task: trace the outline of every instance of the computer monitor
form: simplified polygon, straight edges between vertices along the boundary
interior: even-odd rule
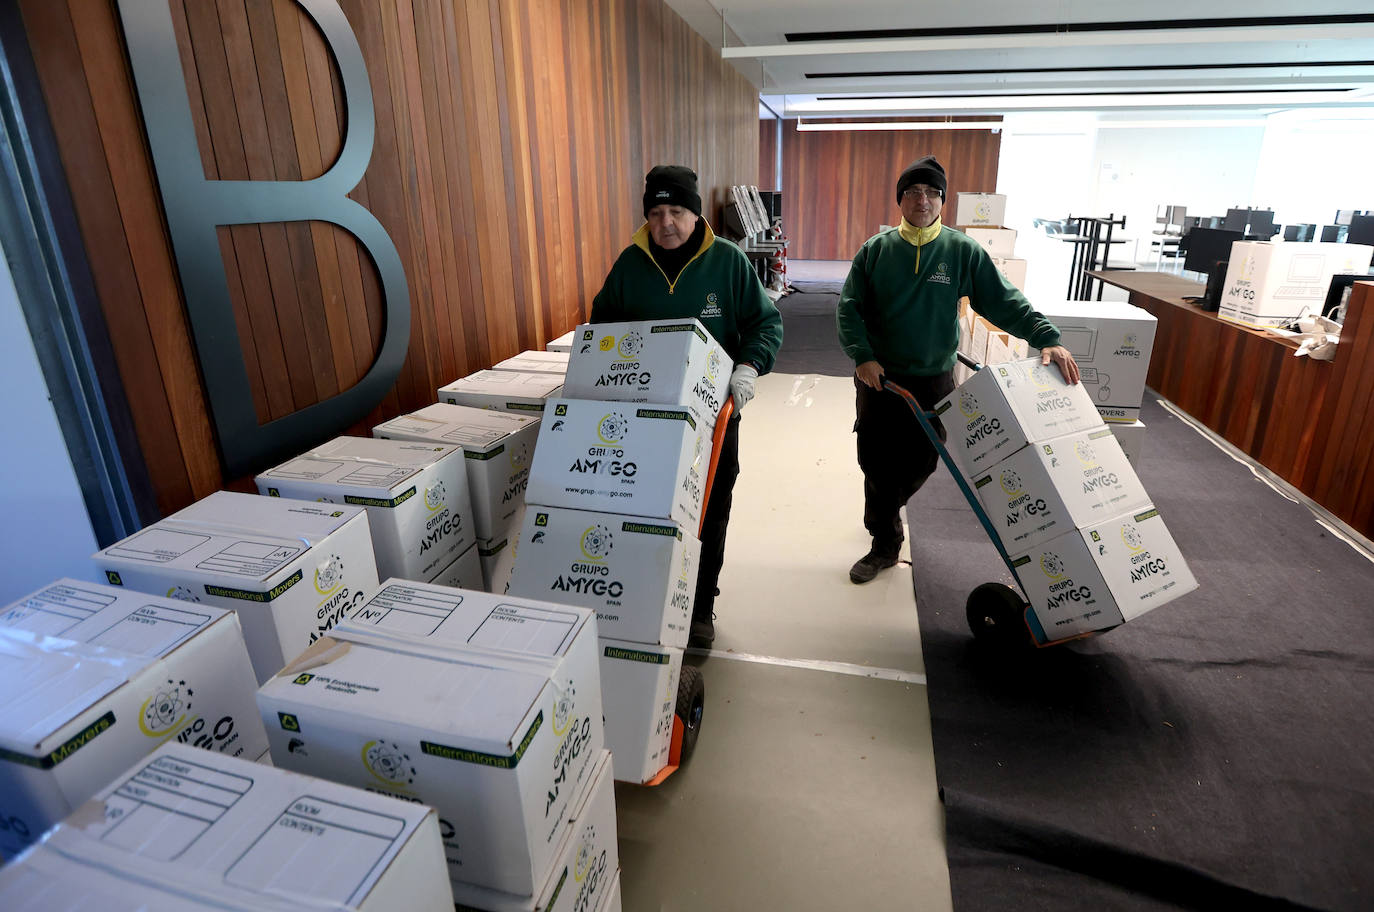
[[[1251,210],[1231,208],[1227,212],[1223,226],[1224,230],[1245,232]]]
[[[1374,215],[1355,215],[1352,219],[1345,239],[1346,243],[1370,245],[1374,245]]]
[[[1273,219],[1273,210],[1250,210],[1247,232],[1250,236],[1266,239],[1270,238],[1276,233],[1277,229]]]
[[[1346,231],[1345,226],[1333,225],[1323,225],[1321,233],[1321,241],[1325,243],[1332,243],[1344,240],[1344,235]]]
[[[1239,230],[1197,228],[1189,233],[1184,268],[1190,271],[1200,273],[1211,273],[1218,262],[1224,262],[1229,260],[1231,245],[1243,238],[1243,232]]]
[[[1286,225],[1283,229],[1283,240],[1289,242],[1295,242],[1299,240],[1299,232],[1303,226],[1297,225]]]
[[[1334,220],[1334,224],[1340,226],[1347,226],[1351,225],[1352,219],[1357,210],[1338,210]]]

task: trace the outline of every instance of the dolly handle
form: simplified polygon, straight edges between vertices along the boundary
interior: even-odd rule
[[[736,410],[733,395],[728,395],[725,400],[718,414],[713,433],[711,455],[705,482],[699,522],[698,538],[703,531],[707,508],[712,490],[716,470],[729,422]]]

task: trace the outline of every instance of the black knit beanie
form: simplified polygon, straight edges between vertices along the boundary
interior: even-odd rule
[[[697,175],[688,167],[676,165],[661,165],[653,168],[646,176],[643,203],[644,214],[646,218],[650,209],[663,204],[680,206],[699,216],[701,212],[701,201],[698,189]]]
[[[897,201],[899,205],[906,189],[915,184],[922,183],[939,190],[943,201],[947,187],[946,173],[934,156],[925,156],[910,164],[901,174],[897,182],[896,193]]]

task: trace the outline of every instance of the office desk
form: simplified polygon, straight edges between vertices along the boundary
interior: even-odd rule
[[[1267,331],[1234,324],[1183,300],[1184,296],[1201,294],[1205,286],[1177,275],[1149,271],[1123,272],[1098,270],[1088,275],[1130,292],[1130,302],[1150,312],[1159,321],[1146,384],[1369,538],[1374,536],[1374,421],[1365,420],[1374,405],[1374,282],[1356,284],[1335,360],[1326,362],[1294,357],[1297,343]]]

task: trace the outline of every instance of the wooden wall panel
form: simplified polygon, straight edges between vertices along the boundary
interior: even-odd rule
[[[711,218],[730,184],[758,183],[757,90],[660,0],[339,0],[363,52],[373,92],[377,129],[367,174],[350,195],[379,218],[399,252],[409,285],[412,326],[407,360],[387,399],[353,430],[434,401],[436,387],[561,334],[582,320],[607,270],[641,220],[642,175],[655,163],[681,163],[697,169]],[[223,478],[114,0],[19,0],[140,442],[164,514],[243,479]],[[169,0],[205,173],[210,179],[299,180],[326,173],[341,149],[347,121],[337,69],[317,27],[293,0]],[[277,418],[352,387],[374,361],[383,325],[381,292],[373,261],[348,233],[331,224],[301,223],[221,227],[221,249],[258,419]]]
[[[901,216],[894,197],[897,177],[909,163],[927,154],[935,155],[945,168],[949,184],[943,218],[952,226],[954,195],[958,192],[995,192],[1001,134],[980,130],[904,131],[797,131],[796,120],[785,120],[783,131],[782,175],[784,226],[790,239],[789,256],[798,259],[850,260],[861,245],[884,224],[896,224]],[[774,152],[759,164],[760,175],[772,173]],[[762,130],[771,128],[768,121],[760,121],[760,153],[763,157]]]

